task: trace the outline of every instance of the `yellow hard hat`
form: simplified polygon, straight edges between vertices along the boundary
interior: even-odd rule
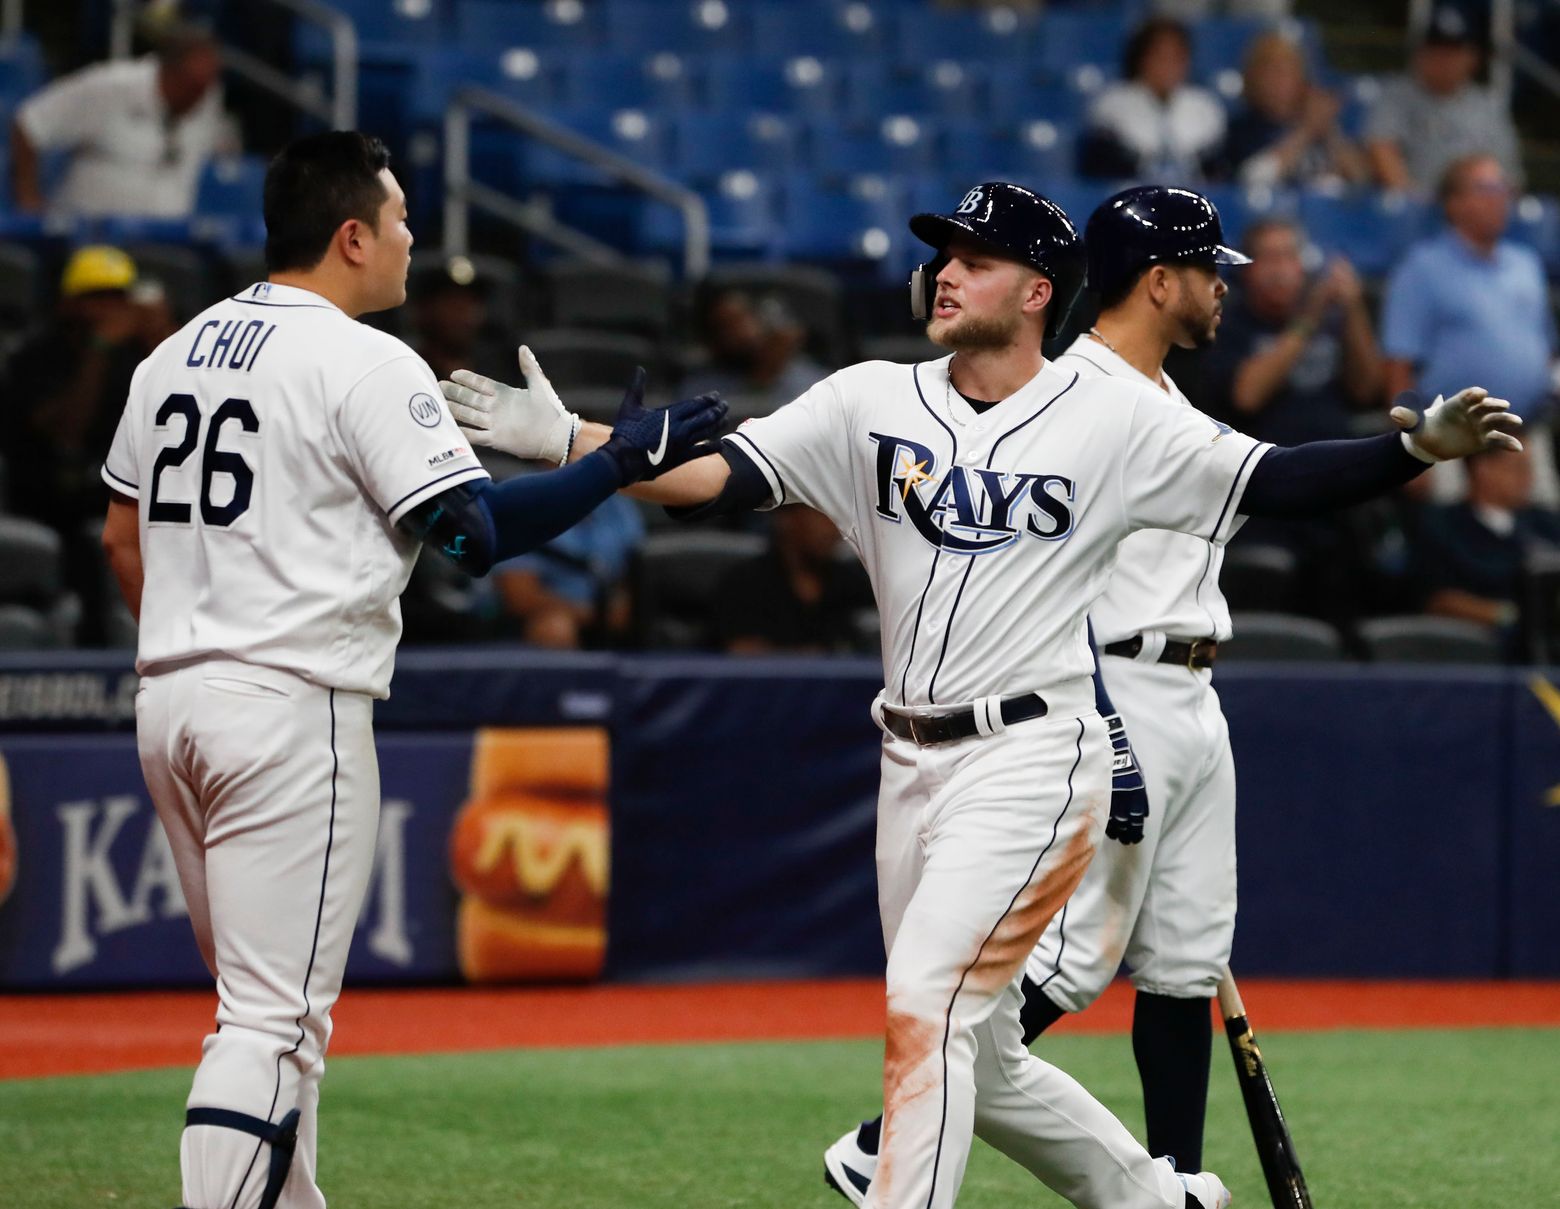
[[[118,248],[105,245],[90,245],[76,249],[68,260],[62,276],[60,289],[63,297],[72,297],[105,290],[126,290],[135,283],[137,276],[136,266],[130,256]]]

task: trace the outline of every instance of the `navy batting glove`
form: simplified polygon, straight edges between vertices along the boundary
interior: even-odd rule
[[[1106,836],[1125,845],[1138,844],[1144,837],[1144,825],[1150,811],[1145,783],[1120,715],[1114,713],[1105,716],[1112,748],[1113,778],[1110,812],[1106,827]]]
[[[625,485],[654,478],[692,458],[712,450],[701,442],[713,436],[728,407],[717,395],[709,394],[677,402],[666,408],[645,408],[642,402],[646,381],[645,369],[638,367],[621,404],[611,437],[601,448],[618,464]]]

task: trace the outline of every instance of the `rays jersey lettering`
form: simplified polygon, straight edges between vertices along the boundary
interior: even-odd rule
[[[981,554],[1006,548],[1024,533],[1048,542],[1065,539],[1072,531],[1075,481],[1063,475],[953,466],[939,474],[937,454],[928,446],[907,438],[873,432],[868,435],[876,445],[876,510],[879,517],[897,523],[907,517],[921,537],[935,548],[961,554]]]
[[[945,359],[912,366],[873,361],[838,372],[774,414],[745,424],[725,440],[764,474],[774,504],[806,503],[830,516],[867,568],[881,613],[885,684],[890,701],[911,706],[942,706],[1043,688],[1089,674],[1085,617],[1107,580],[1119,542],[1141,528],[1173,529],[1221,544],[1237,526],[1239,494],[1264,448],[1240,433],[1223,434],[1193,407],[1172,405],[1161,391],[1114,377],[1088,377],[1047,362],[1030,382],[996,407],[977,415],[950,386]]]

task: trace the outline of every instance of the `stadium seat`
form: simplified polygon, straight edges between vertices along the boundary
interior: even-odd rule
[[[785,218],[781,233],[781,253],[803,260],[881,265],[886,274],[899,276],[903,267],[894,251],[909,238],[904,228],[907,215],[897,188],[885,179],[857,178],[848,188],[827,188],[815,180],[797,179],[787,184]]]
[[[512,48],[495,54],[443,46],[420,53],[412,68],[405,105],[412,126],[422,128],[439,128],[451,97],[467,86],[487,88],[521,105],[544,108],[557,104],[559,85],[552,57],[528,48]]]
[[[573,55],[564,61],[558,71],[558,104],[575,110],[640,108],[664,111],[690,108],[694,99],[695,87],[693,64],[683,55],[667,51],[643,54],[600,52]]]
[[[1540,255],[1550,276],[1560,276],[1560,201],[1552,196],[1528,195],[1519,199],[1513,208],[1508,237],[1529,245]]]
[[[1027,64],[999,64],[988,73],[986,117],[995,122],[1012,123],[1042,119],[1076,124],[1084,121],[1091,98],[1072,81],[1047,77]]]
[[[547,115],[559,124],[651,170],[668,171],[670,166],[670,138],[665,120],[651,111],[633,108],[613,111],[561,111]],[[535,140],[510,135],[507,147],[514,160],[515,177],[524,186],[555,188],[568,185],[612,185],[615,179],[582,160]]]
[[[48,72],[38,41],[29,34],[23,33],[12,39],[0,41],[0,109],[11,114],[16,105],[47,82]]]
[[[880,336],[864,339],[860,344],[861,360],[880,360],[906,364],[914,364],[947,356],[949,351],[933,343],[922,334],[909,334],[893,336]]]
[[[1221,663],[1230,660],[1255,661],[1295,661],[1314,662],[1337,661],[1344,659],[1343,639],[1331,625],[1309,618],[1269,612],[1236,613],[1232,617],[1234,638],[1220,644],[1219,657]]]
[[[846,361],[844,291],[841,281],[832,274],[813,266],[797,264],[763,264],[750,262],[716,265],[703,283],[707,290],[735,289],[758,295],[772,295],[780,299],[791,314],[797,316],[807,327],[810,345],[826,364],[839,365]]]
[[[200,254],[193,247],[168,244],[143,243],[127,245],[125,249],[135,262],[140,278],[156,280],[162,285],[175,316],[181,322],[188,320],[215,302],[221,294]]]
[[[1076,175],[1076,133],[1069,124],[1045,119],[1036,119],[1021,123],[1012,142],[1013,162],[1016,173],[1024,179],[1045,183],[1063,181]]]
[[[1106,78],[1114,78],[1119,74],[1123,49],[1129,28],[1118,13],[1098,11],[1082,12],[1048,12],[1041,21],[1034,38],[1037,64],[1056,77],[1061,79],[1082,64],[1096,67]]]
[[[712,255],[718,259],[768,258],[774,247],[780,224],[780,192],[771,177],[743,169],[725,173],[699,190],[709,215]],[[662,255],[680,255],[686,230],[680,213],[666,205],[650,205],[644,209],[639,246]]]
[[[1489,627],[1458,619],[1417,615],[1373,618],[1358,624],[1357,632],[1371,660],[1382,662],[1497,664],[1503,661],[1502,646],[1495,632]]]
[[[761,535],[717,530],[692,530],[648,533],[638,555],[634,576],[636,604],[635,613],[640,623],[642,644],[651,649],[693,649],[705,644],[709,606],[722,578],[734,568],[762,554],[768,544]]]
[[[1204,17],[1191,28],[1192,52],[1191,78],[1206,82],[1212,81],[1222,71],[1232,70],[1239,72],[1242,68],[1247,47],[1260,34],[1274,28],[1273,23],[1259,17]]]
[[[1032,55],[1036,25],[1034,20],[1012,8],[1001,6],[947,9],[918,5],[906,5],[898,11],[893,47],[898,62],[905,65],[920,65],[948,59],[987,63],[1027,59]]]
[[[733,170],[761,173],[784,173],[797,167],[799,132],[795,120],[774,114],[743,112],[695,112],[676,115],[671,121],[673,136],[673,163],[680,178],[696,184],[712,183]]]
[[[264,180],[268,162],[263,156],[248,155],[222,157],[208,162],[203,172],[197,197],[196,210],[203,215],[234,215],[249,219],[261,214]]]
[[[55,649],[64,644],[56,626],[47,616],[37,610],[21,605],[0,605],[0,650],[23,651]]]
[[[839,64],[809,56],[799,56],[786,59],[760,59],[720,56],[709,60],[706,70],[706,99],[709,109],[733,114],[753,111],[838,116],[842,101],[842,69]]]
[[[797,0],[793,3],[769,3],[754,5],[751,12],[753,46],[763,54],[788,57],[812,56],[857,62],[878,57],[889,38],[892,6],[858,0]]]
[[[512,48],[562,50],[591,48],[601,44],[600,9],[581,0],[550,0],[537,4],[523,4],[508,0],[458,0],[455,13],[456,44],[475,51],[497,52]]]
[[[936,129],[930,120],[901,115],[883,117],[872,123],[856,126],[829,119],[814,119],[807,126],[808,159],[813,172],[827,182],[842,183],[862,174],[896,177],[913,177],[929,171],[935,163]]]
[[[450,34],[441,4],[438,0],[331,0],[330,7],[352,18],[355,24],[360,56],[367,58],[403,55],[436,45]],[[294,24],[293,50],[301,63],[328,63],[332,53],[331,38],[325,26],[298,18]]]
[[[872,121],[891,114],[967,119],[986,116],[985,68],[979,64],[943,59],[925,64],[893,68],[881,59],[848,63],[845,76],[846,116],[851,121]]]
[[[728,52],[749,53],[751,46],[747,7],[726,0],[601,0],[605,42],[614,49],[638,56],[664,52],[693,55]]]
[[[1379,276],[1391,270],[1414,241],[1424,234],[1431,219],[1429,205],[1394,194],[1381,194],[1371,191],[1336,194],[1308,190],[1300,196],[1298,216],[1309,238],[1326,252],[1344,255],[1365,276]]]
[[[26,605],[45,610],[57,601],[63,589],[63,550],[61,538],[55,530],[38,522],[15,516],[0,515],[0,603]]]
[[[1241,611],[1283,613],[1296,607],[1297,559],[1293,552],[1282,546],[1263,543],[1245,543],[1238,540],[1227,548],[1218,579],[1219,586],[1231,609]]]
[[[945,211],[958,200],[969,187],[984,180],[1014,178],[1017,174],[1018,147],[1010,129],[994,128],[990,123],[978,120],[942,122],[939,134],[940,141],[937,161],[944,178],[920,178],[911,182],[912,211],[925,210]],[[961,183],[947,185],[950,180]]]
[[[564,261],[547,267],[551,304],[551,324],[563,328],[583,328],[622,331],[654,338],[662,337],[670,324],[673,298],[670,273],[663,261],[606,266],[589,263]]]
[[[44,272],[39,255],[32,247],[17,243],[0,243],[0,326],[19,328],[24,327],[35,319],[44,300]]]
[[[643,366],[653,371],[657,360],[653,344],[644,338],[626,334],[563,328],[537,330],[526,334],[525,341],[545,368],[549,380],[561,391],[574,387],[596,387],[621,391],[630,380],[636,367]]]

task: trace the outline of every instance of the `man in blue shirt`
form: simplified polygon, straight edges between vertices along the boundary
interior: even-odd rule
[[[1454,160],[1443,176],[1440,195],[1448,229],[1414,247],[1390,279],[1385,302],[1382,336],[1389,398],[1406,389],[1416,389],[1428,397],[1455,390],[1462,382],[1474,382],[1508,401],[1534,431],[1534,421],[1543,419],[1549,400],[1555,334],[1542,262],[1531,249],[1504,239],[1513,191],[1497,158],[1481,153]]]

